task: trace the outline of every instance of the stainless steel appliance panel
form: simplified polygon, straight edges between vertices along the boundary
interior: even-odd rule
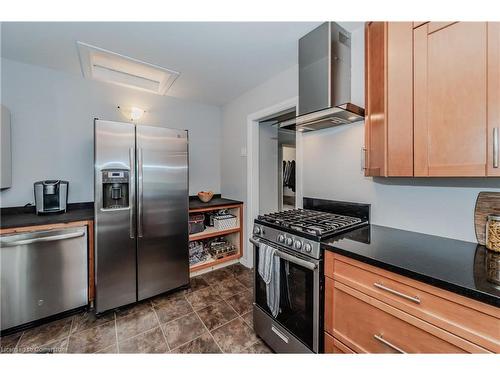
[[[291,354],[300,354],[304,353],[306,354],[315,353],[294,336],[288,332],[288,330],[266,313],[258,306],[254,303],[253,310],[253,321],[254,329],[261,339],[277,353],[282,354],[286,353]]]
[[[138,239],[137,258],[138,280],[138,299],[141,300],[190,283],[189,282],[188,237],[188,136],[187,131],[147,126],[137,126],[137,229]]]
[[[135,173],[135,128],[134,124],[95,120],[95,143],[94,147],[95,159],[95,186],[94,190],[95,200],[95,215],[96,301],[95,306],[98,313],[136,301],[136,246],[135,223]],[[103,172],[107,170],[121,170],[128,171],[130,192],[129,207],[103,209]]]
[[[263,242],[277,249],[276,255],[280,258],[280,283],[288,292],[288,297],[280,296],[280,312],[274,319],[267,306],[266,287],[259,274],[257,266],[254,270],[254,330],[276,353],[317,353],[322,351],[322,343],[320,339],[320,334],[323,330],[322,317],[323,304],[321,295],[322,291],[321,281],[322,261],[293,252],[280,245],[275,244],[267,240],[254,238],[250,238],[250,242],[254,245],[254,261],[258,264],[260,243]]]
[[[3,330],[86,305],[88,301],[88,286],[87,227],[81,227],[57,230],[38,231],[19,234],[5,235],[0,238],[1,290],[1,329]]]
[[[299,92],[298,115],[301,115],[324,109],[330,106],[331,101],[330,92],[330,34],[330,26],[328,21],[321,25],[303,37],[299,39]]]

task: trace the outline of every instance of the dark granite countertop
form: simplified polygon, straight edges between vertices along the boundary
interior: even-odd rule
[[[242,204],[243,202],[235,200],[230,199],[222,198],[220,194],[215,194],[211,200],[207,203],[202,202],[197,196],[189,196],[189,209],[194,209],[209,208],[219,206],[225,206],[237,204]]]
[[[500,267],[500,254],[489,251],[483,246],[478,244],[375,225],[368,225],[339,236],[330,238],[322,242],[322,248],[396,273],[494,306],[500,307],[500,286],[488,280],[488,271],[493,271],[490,267]]]
[[[27,207],[20,207],[4,208],[0,209],[0,229],[51,224],[64,223],[79,221],[92,220],[94,219],[94,213],[93,202],[87,202],[83,203],[72,203],[68,204],[67,213],[60,213],[37,215],[33,206]]]

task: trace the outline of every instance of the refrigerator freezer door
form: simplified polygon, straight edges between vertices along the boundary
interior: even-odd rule
[[[98,313],[124,305],[136,302],[136,250],[135,217],[135,128],[134,124],[95,120],[95,142],[94,146],[95,168],[95,240],[96,300],[95,305]],[[122,173],[128,177],[129,195],[128,206],[123,207],[103,206],[103,195],[107,190],[103,188],[103,183],[111,181],[106,171]]]
[[[187,131],[175,130],[158,127],[142,126],[137,126],[137,180],[138,188],[137,193],[138,210],[137,227],[138,239],[137,258],[138,280],[138,299],[141,300],[171,290],[189,283],[188,238],[188,142]]]

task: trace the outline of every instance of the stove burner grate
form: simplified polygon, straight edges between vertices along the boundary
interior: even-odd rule
[[[318,236],[334,233],[338,231],[360,223],[363,221],[359,218],[336,214],[317,211],[301,209],[297,209],[263,215],[259,215],[258,219],[262,221],[280,226],[285,229],[288,228],[293,230]]]

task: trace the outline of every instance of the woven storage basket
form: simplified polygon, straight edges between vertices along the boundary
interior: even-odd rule
[[[238,225],[236,216],[231,214],[226,214],[228,215],[214,216],[213,220],[214,224],[214,228],[218,230],[225,230],[230,229],[237,228]]]

